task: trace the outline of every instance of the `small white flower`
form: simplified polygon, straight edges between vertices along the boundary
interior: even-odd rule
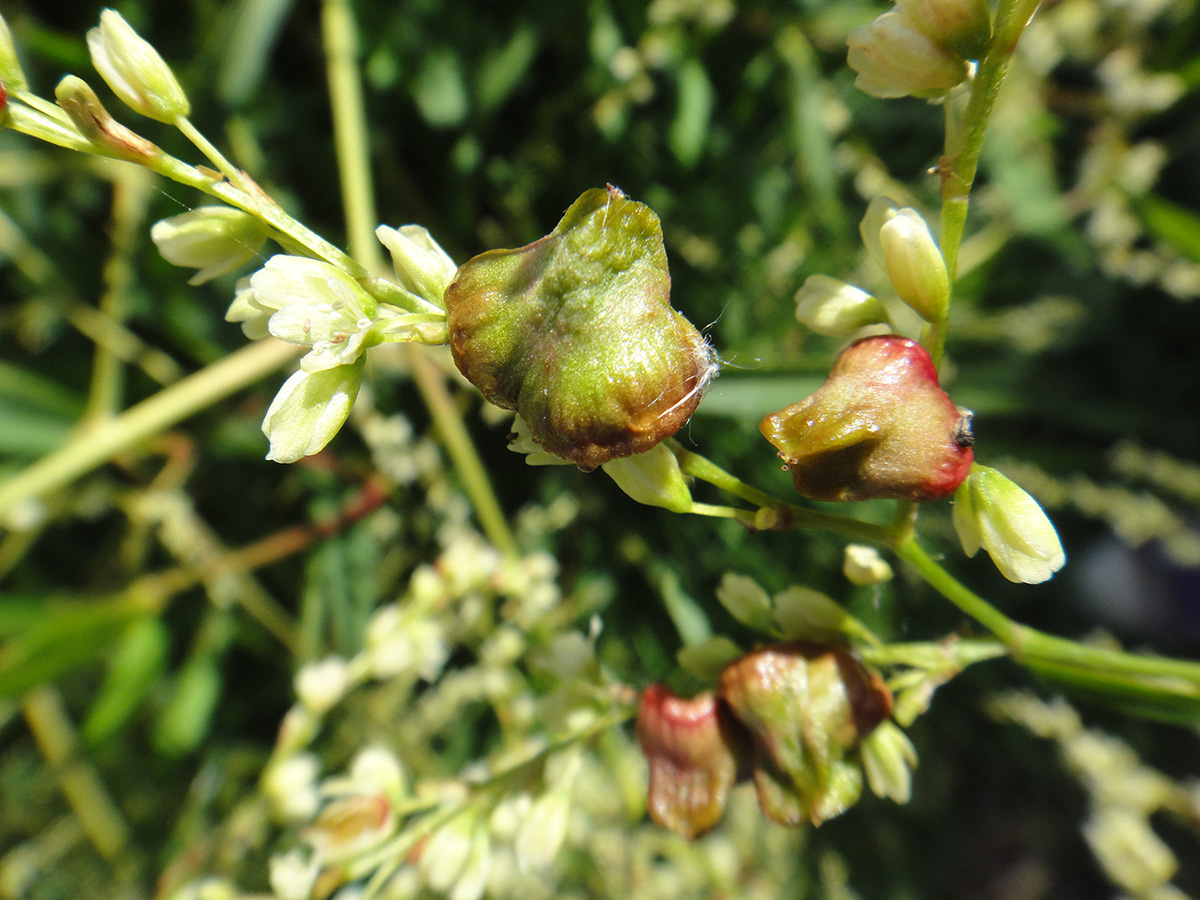
[[[269,881],[273,895],[278,900],[309,900],[320,868],[319,861],[298,849],[294,849],[285,853],[273,855],[269,861]]]
[[[845,547],[843,573],[851,583],[861,586],[879,584],[889,581],[893,576],[893,570],[886,560],[884,560],[876,549],[866,545],[850,544]]]
[[[345,659],[337,656],[328,656],[322,660],[304,665],[297,672],[294,678],[294,684],[296,695],[307,708],[318,715],[324,715],[343,697],[351,682],[351,674],[349,666]]]
[[[390,252],[397,280],[404,288],[444,309],[443,295],[447,286],[452,282],[457,271],[457,267],[451,258],[423,226],[405,225],[398,229],[381,225],[376,230],[377,237]]]
[[[353,364],[312,372],[300,370],[288,378],[274,399],[264,418],[262,429],[271,444],[266,458],[281,463],[289,463],[322,450],[345,422],[356,397],[362,380],[363,360]]]
[[[556,788],[540,796],[533,804],[516,837],[515,850],[519,868],[525,872],[539,872],[548,869],[557,857],[566,837],[570,808],[570,798],[567,789]]]
[[[1066,558],[1055,528],[1038,503],[1026,492],[1000,472],[990,467],[974,464],[968,477],[958,489],[954,497],[953,520],[965,553],[973,557],[981,547],[985,548],[1004,577],[1013,582],[1034,584],[1046,581],[1065,564]]]
[[[254,292],[248,276],[238,280],[235,289],[235,297],[225,315],[225,321],[233,323],[240,323],[244,334],[250,340],[259,340],[266,337],[270,334],[268,323],[273,311],[265,308],[254,302]]]
[[[305,372],[315,372],[353,363],[358,359],[367,345],[378,342],[378,336],[373,329],[377,307],[375,300],[353,279],[342,270],[326,262],[301,257],[278,255],[268,260],[264,267],[251,276],[252,304],[274,311],[268,322],[269,332],[280,340],[313,348],[300,362]]]
[[[316,780],[320,770],[320,763],[312,753],[301,752],[274,763],[268,767],[263,776],[263,792],[272,803],[277,814],[287,821],[306,821],[315,814],[320,802]]]
[[[141,38],[119,13],[110,8],[101,12],[100,25],[87,32],[87,43],[94,67],[115,94],[127,105],[142,115],[168,124],[190,114],[190,103],[171,70],[151,44]]]
[[[267,225],[256,217],[237,209],[224,206],[200,206],[186,213],[160,220],[151,229],[151,237],[163,258],[173,265],[201,270],[188,283],[196,285],[233,270],[254,258],[265,241],[268,233]]]

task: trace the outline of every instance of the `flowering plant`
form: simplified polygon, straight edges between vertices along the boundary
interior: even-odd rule
[[[480,48],[448,50],[434,10],[395,13],[325,0],[322,17],[337,163],[283,145],[245,61],[264,58],[279,17],[250,2],[210,31],[228,47],[214,82],[175,40],[147,41],[158,12],[133,25],[109,9],[81,43],[99,78],[64,75],[48,99],[35,87],[60,60],[37,14],[0,19],[0,151],[27,175],[0,225],[0,250],[32,298],[3,322],[20,350],[0,411],[19,461],[0,480],[0,569],[19,588],[0,616],[0,728],[20,717],[17,763],[44,753],[47,777],[60,777],[70,828],[22,832],[0,864],[6,892],[33,896],[29,873],[50,871],[64,833],[129,888],[174,897],[480,897],[779,892],[818,877],[832,896],[853,847],[823,850],[828,819],[900,823],[909,800],[955,804],[927,780],[954,762],[935,734],[974,708],[935,692],[967,670],[1039,684],[1143,719],[1190,724],[1200,718],[1200,665],[1063,636],[1067,577],[1097,598],[1135,580],[1133,553],[1101,567],[1078,518],[1099,518],[1128,544],[1153,542],[1177,564],[1200,557],[1181,505],[1195,467],[1123,443],[1111,465],[1159,489],[1152,498],[1059,472],[1103,416],[1067,415],[1063,373],[1030,369],[1080,308],[1051,294],[1058,269],[1019,258],[1023,240],[1080,262],[1079,212],[1112,277],[1188,292],[1190,217],[1150,190],[1167,150],[1132,152],[1140,121],[1181,95],[1115,50],[1100,69],[1110,114],[1089,138],[1086,176],[1069,196],[1029,186],[1055,174],[1014,117],[1048,95],[1046,53],[1079,23],[1029,0],[901,0],[858,29],[828,13],[655,2],[638,24],[592,4],[586,45],[523,12],[508,39],[479,25]],[[1109,880],[1136,896],[1170,897],[1176,862],[1148,817],[1191,809],[1188,791],[1053,704],[1005,694],[990,710],[1056,742],[1090,793],[1084,836]],[[46,226],[93,241],[95,175],[112,185],[111,256],[85,294],[76,270],[23,234]],[[869,120],[897,109],[940,140],[876,150]],[[580,95],[541,107],[542,67],[586,59]],[[182,774],[153,802],[118,761],[145,757]],[[367,97],[403,93],[396,118],[415,131],[366,131]],[[346,249],[301,220],[321,222],[330,190],[343,190]],[[86,397],[66,390],[79,376],[66,329],[96,344]],[[592,145],[562,150],[562,108],[585,111]],[[735,66],[704,53],[708,40],[760,48]],[[719,204],[705,193],[706,175],[752,170],[754,186],[721,182]],[[321,112],[296,102],[298,135],[322,135]],[[757,147],[749,125],[786,120],[793,126]],[[29,138],[57,147],[50,168],[28,163]],[[140,815],[170,837],[139,853]],[[439,149],[415,169],[414,144]],[[1073,454],[1045,451],[1045,432]]]

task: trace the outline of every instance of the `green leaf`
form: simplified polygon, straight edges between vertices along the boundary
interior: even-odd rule
[[[1148,196],[1138,206],[1138,210],[1147,229],[1157,238],[1169,244],[1180,253],[1193,261],[1200,262],[1200,215],[1155,196]]]
[[[696,58],[690,58],[683,65],[678,74],[679,100],[677,112],[669,132],[668,141],[671,150],[679,162],[687,168],[693,167],[701,158],[709,137],[714,99],[714,91],[703,66]]]
[[[191,657],[180,670],[172,686],[170,699],[160,715],[154,735],[155,747],[167,756],[179,756],[194,751],[208,734],[213,713],[221,693],[222,680],[216,657],[210,653]]]
[[[130,621],[143,613],[123,601],[43,601],[27,600],[19,605],[4,627],[13,629],[23,618],[28,625],[0,646],[0,697],[17,697],[34,687],[104,656]],[[29,622],[30,614],[41,605],[37,622]],[[0,606],[8,611],[9,603],[3,599]]]
[[[99,693],[93,702],[81,729],[84,739],[91,744],[100,743],[114,734],[123,726],[159,680],[165,670],[169,638],[166,627],[157,616],[140,619],[130,623],[109,657],[106,676]]]

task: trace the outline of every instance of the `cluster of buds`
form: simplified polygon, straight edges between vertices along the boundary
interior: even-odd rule
[[[637,721],[637,736],[649,763],[648,810],[657,823],[690,838],[707,831],[721,819],[731,787],[740,780],[753,780],[763,814],[782,824],[819,823],[841,813],[858,800],[862,785],[862,771],[856,757],[859,744],[891,715],[892,695],[878,674],[864,667],[843,644],[821,644],[800,640],[759,648],[724,667],[716,690],[685,701],[658,684],[644,692]]]
[[[567,211],[552,233],[523,248],[489,251],[464,263],[445,295],[450,344],[457,368],[496,406],[517,411],[532,442],[545,454],[567,460],[587,472],[613,460],[644,453],[675,433],[691,417],[716,369],[713,351],[695,327],[670,305],[670,279],[660,222],[654,212],[611,186],[586,191]]]
[[[868,94],[882,98],[910,97],[938,98],[966,79],[969,73],[968,61],[981,58],[987,51],[991,35],[990,15],[985,0],[897,0],[895,7],[850,33],[847,39],[849,65],[859,73],[855,85]]]

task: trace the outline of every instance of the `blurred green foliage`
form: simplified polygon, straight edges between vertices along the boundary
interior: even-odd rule
[[[295,837],[245,804],[271,751],[300,663],[359,653],[372,611],[404,594],[414,569],[443,555],[468,528],[469,514],[402,361],[374,369],[368,405],[319,461],[285,468],[266,462],[258,426],[276,382],[220,404],[5,523],[0,560],[0,897],[150,897],[210,871],[265,891],[267,855]],[[806,276],[824,272],[876,290],[885,283],[862,252],[856,221],[879,192],[935,214],[941,110],[917,100],[881,102],[854,91],[842,41],[879,9],[863,2],[693,0],[356,3],[380,219],[424,224],[456,259],[541,237],[582,190],[611,182],[655,209],[663,221],[676,305],[709,333],[727,366],[681,438],[750,482],[787,497],[791,487],[756,428],[761,416],[811,393],[823,377],[837,344],[803,331],[791,299]],[[1200,277],[1200,13],[1191,2],[1060,2],[1047,5],[1029,30],[991,126],[957,288],[949,349],[952,397],[975,411],[979,458],[1010,469],[1052,512],[1071,561],[1051,585],[1018,588],[958,553],[946,509],[932,508],[921,520],[949,566],[1018,620],[1075,637],[1099,628],[1185,656],[1200,649],[1200,539],[1198,529]],[[922,759],[908,806],[873,799],[806,834],[764,825],[739,805],[712,844],[681,845],[645,823],[628,826],[622,853],[567,859],[560,896],[714,896],[704,853],[739,854],[744,897],[1094,897],[1108,889],[1079,832],[1088,795],[1034,737],[990,719],[980,700],[997,686],[1038,685],[1017,667],[996,662],[949,684],[911,732]],[[145,239],[150,223],[201,202],[183,188],[0,132],[0,478],[59,446],[84,415],[105,416],[242,345],[241,331],[223,321],[235,276],[194,288]],[[930,639],[963,627],[960,615],[914,579],[854,588],[840,576],[843,540],[823,533],[750,534],[736,525],[637,508],[603,476],[529,467],[505,449],[505,430],[464,391],[460,403],[525,550],[553,554],[564,605],[526,633],[534,655],[597,618],[596,664],[620,683],[693,686],[675,665],[679,647],[711,632],[753,641],[713,599],[724,572],[748,573],[772,591],[797,583],[828,592],[887,639]],[[304,222],[337,244],[345,243],[318,19],[314,6],[269,0],[175,4],[145,0],[115,5],[172,63],[193,101],[195,122]],[[401,735],[425,687],[353,698],[321,747],[332,770],[372,741],[405,746],[412,771],[447,779],[506,735],[502,704],[463,700],[458,728],[429,726],[430,744]],[[82,36],[100,13],[96,4],[8,1],[4,9],[31,82],[44,97],[65,72],[92,78]],[[1171,777],[1195,776],[1195,735],[1087,710]],[[130,834],[112,846],[98,840],[64,783],[77,764]],[[457,621],[449,668],[470,671],[502,612]],[[45,749],[54,703],[77,727],[63,762]],[[194,157],[178,134],[145,130],[171,152]],[[93,364],[100,343],[120,364],[102,379]],[[383,423],[397,412],[409,433],[386,437]],[[597,762],[583,774],[603,793],[606,769]],[[1200,893],[1195,862],[1175,882]],[[53,682],[55,703],[35,690]]]

